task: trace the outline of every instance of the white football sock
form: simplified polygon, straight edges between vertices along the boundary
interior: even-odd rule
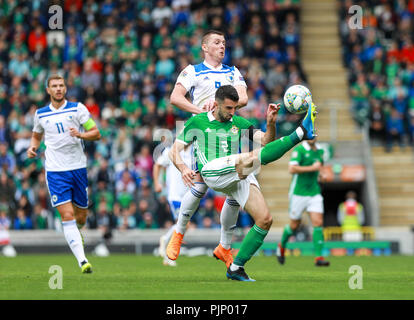
[[[62,223],[64,235],[67,242],[78,262],[79,266],[81,266],[81,262],[86,261],[88,261],[85,256],[84,249],[82,243],[82,239],[78,227],[77,229],[76,220],[73,220],[69,221],[63,221]]]
[[[220,216],[221,232],[220,243],[224,249],[230,249],[231,247],[232,239],[233,235],[237,222],[239,210],[240,207],[236,200],[230,197],[227,197],[222,208]]]
[[[296,130],[296,134],[297,134],[300,140],[302,140],[304,136],[304,132],[302,128],[300,127],[299,126]]]
[[[230,266],[230,270],[232,271],[236,271],[240,268],[242,267],[237,265],[236,266],[233,262]]]
[[[178,219],[176,225],[176,232],[183,234],[185,233],[187,224],[197,209],[201,200],[204,196],[208,189],[207,185],[204,183],[196,183],[191,188],[184,196],[181,202],[181,204]]]

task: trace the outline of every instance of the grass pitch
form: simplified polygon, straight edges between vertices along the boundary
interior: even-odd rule
[[[22,255],[15,258],[0,257],[0,299],[69,299],[162,300],[239,300],[322,299],[414,299],[414,257],[404,256],[374,257],[330,257],[331,266],[326,268],[318,268],[314,266],[312,257],[288,257],[284,267],[278,264],[275,257],[255,256],[246,266],[246,272],[257,282],[249,283],[226,280],[226,267],[222,262],[208,256],[194,257],[179,257],[177,268],[162,266],[162,258],[146,255],[141,256],[131,255],[113,255],[107,258],[89,257],[94,269],[93,274],[81,274],[73,255]],[[349,273],[349,269],[353,264],[362,267],[362,281],[363,289],[350,289],[349,282],[353,274]],[[53,265],[59,265],[63,272],[62,289],[50,289],[49,280],[56,273],[49,273],[49,268]]]

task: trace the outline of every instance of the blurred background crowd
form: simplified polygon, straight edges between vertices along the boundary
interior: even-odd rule
[[[340,3],[340,10],[341,24],[339,28],[344,50],[343,55],[344,63],[349,69],[349,83],[353,114],[357,122],[361,125],[369,124],[370,134],[374,142],[385,143],[387,151],[391,151],[393,145],[397,144],[402,147],[413,145],[414,137],[414,27],[414,0],[376,1],[357,1],[345,0]],[[355,17],[348,12],[349,7],[356,4],[363,9],[362,29],[349,29],[349,23],[355,23]]]
[[[188,65],[202,62],[201,37],[209,29],[221,30],[226,34],[227,50],[223,63],[237,66],[248,84],[249,103],[239,114],[249,119],[259,128],[265,129],[265,114],[268,102],[281,102],[284,90],[292,84],[307,84],[299,59],[299,0],[230,1],[174,0],[149,1],[109,0],[26,1],[4,0],[0,4],[0,221],[12,229],[60,229],[58,212],[51,207],[42,165],[44,145],[41,146],[39,159],[27,159],[26,150],[29,145],[35,110],[49,103],[44,84],[49,74],[57,73],[65,76],[67,87],[67,99],[84,103],[97,123],[102,135],[101,141],[85,144],[88,160],[90,207],[87,228],[143,229],[168,227],[172,223],[165,192],[155,195],[152,182],[153,152],[159,141],[154,141],[153,134],[158,128],[165,128],[175,132],[175,121],[188,119],[191,115],[169,104],[169,97],[179,72]],[[219,228],[218,214],[224,201],[223,196],[210,190],[191,222],[191,228]],[[350,65],[359,62],[358,43],[360,52],[364,52],[367,42],[370,46],[373,36],[342,34],[347,46],[346,63]],[[296,126],[298,116],[281,111],[278,121],[278,136],[290,133]],[[63,30],[50,29],[48,7],[58,4],[63,10]],[[384,85],[395,85],[398,77],[390,78],[391,74],[399,74],[402,55],[394,60],[386,61]],[[252,223],[247,214],[241,213],[238,223],[239,227],[248,226]],[[401,80],[398,88],[413,83],[408,73]],[[412,92],[405,90],[404,100],[412,96]],[[396,10],[392,15],[403,15],[406,11]],[[395,24],[395,33],[405,24]],[[363,80],[367,82],[377,78],[370,76]],[[366,107],[370,102],[356,105]],[[349,80],[355,82],[355,76]]]

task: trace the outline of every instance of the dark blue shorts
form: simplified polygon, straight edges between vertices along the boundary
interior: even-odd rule
[[[82,168],[74,170],[58,172],[48,171],[46,173],[46,180],[51,200],[52,206],[55,207],[68,202],[71,202],[79,208],[88,208],[88,181],[86,168]]]

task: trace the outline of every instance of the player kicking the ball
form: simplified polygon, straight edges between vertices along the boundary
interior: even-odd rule
[[[272,217],[260,189],[250,174],[263,165],[277,160],[302,140],[309,140],[314,138],[314,121],[316,113],[316,106],[312,105],[300,126],[291,135],[275,140],[275,126],[279,105],[269,104],[267,112],[267,132],[255,130],[252,124],[247,120],[235,114],[239,97],[235,88],[229,84],[217,89],[215,96],[215,107],[214,111],[198,114],[187,121],[183,130],[177,138],[172,147],[170,155],[174,164],[181,173],[183,181],[187,186],[192,186],[195,172],[185,165],[179,154],[186,145],[193,144],[197,158],[198,169],[208,187],[231,196],[243,208],[251,215],[255,223],[243,240],[239,252],[227,269],[226,278],[241,281],[254,281],[245,273],[244,266],[261,246],[272,224]],[[167,255],[169,259],[174,260],[178,258],[184,234],[175,232],[167,248]],[[239,153],[241,139],[245,134],[250,141],[260,142],[261,147],[249,152]]]
[[[67,242],[77,260],[82,273],[92,273],[92,267],[85,256],[82,237],[79,230],[86,222],[88,199],[87,160],[83,150],[83,140],[93,141],[100,139],[100,132],[86,107],[80,102],[70,102],[65,99],[66,87],[63,77],[55,75],[48,78],[47,85],[47,92],[50,96],[51,104],[37,110],[34,119],[34,126],[30,146],[27,151],[28,158],[36,157],[36,152],[39,147],[44,133],[46,146],[45,157],[46,180],[51,200],[52,206],[56,207],[61,216],[64,235]]]

